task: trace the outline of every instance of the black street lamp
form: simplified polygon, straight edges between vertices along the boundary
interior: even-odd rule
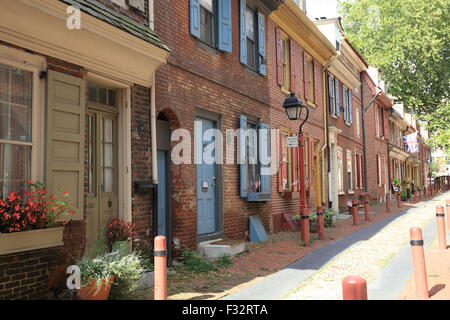
[[[299,127],[298,139],[299,145],[298,151],[299,153],[298,157],[299,161],[299,173],[298,188],[300,191],[300,196],[301,234],[302,241],[304,242],[305,246],[309,245],[309,209],[307,206],[305,182],[305,178],[304,165],[305,161],[304,156],[304,139],[302,131],[302,127],[306,122],[309,116],[309,110],[295,95],[295,93],[291,93],[291,95],[285,99],[283,106],[288,116],[289,120],[300,120],[303,109],[307,110],[305,118]]]

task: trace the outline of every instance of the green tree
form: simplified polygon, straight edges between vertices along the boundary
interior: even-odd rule
[[[449,92],[450,80],[450,0],[403,0],[399,1],[385,0],[349,0],[340,2],[340,10],[346,37],[366,59],[368,63],[380,69],[389,89],[389,93],[395,96],[425,124],[431,134],[430,145],[450,151],[450,96]]]

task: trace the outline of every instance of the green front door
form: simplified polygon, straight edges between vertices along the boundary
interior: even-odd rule
[[[117,146],[117,116],[114,112],[102,110],[101,105],[94,108],[90,106],[86,118],[86,159],[88,164],[86,169],[87,187],[87,201],[86,205],[87,223],[87,242],[88,246],[94,244],[98,241],[104,239],[105,232],[105,228],[110,219],[114,217],[118,217],[118,197]]]

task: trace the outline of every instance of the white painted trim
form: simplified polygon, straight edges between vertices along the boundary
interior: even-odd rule
[[[40,72],[46,70],[47,67],[46,62],[44,57],[33,55],[20,50],[4,46],[0,46],[0,63],[7,65],[16,67],[33,73],[32,92],[32,140],[31,179],[35,181],[42,181],[44,168],[43,167],[44,148],[45,126],[44,118],[45,106],[45,85],[44,81],[39,78]]]
[[[66,28],[66,11],[67,5],[57,0],[19,0],[15,1],[3,1],[0,13],[0,40],[72,63],[102,74],[111,75],[117,79],[122,79],[128,82],[147,86],[151,85],[152,76],[159,67],[166,62],[169,52],[88,14],[82,12],[81,30],[70,30]]]
[[[127,222],[132,222],[132,212],[131,203],[132,199],[131,154],[131,87],[128,83],[120,82],[91,72],[87,72],[86,81],[90,81],[110,87],[119,89],[119,98],[121,102],[119,106],[118,131],[119,132],[118,139],[118,182],[119,214],[119,218],[123,219]]]

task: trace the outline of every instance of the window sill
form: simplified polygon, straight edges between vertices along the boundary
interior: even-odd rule
[[[220,52],[217,48],[198,39],[197,38],[198,42],[198,47],[200,48],[208,51],[215,54],[219,54]]]
[[[338,194],[339,195],[345,195],[347,194],[343,191],[339,191]]]
[[[351,123],[345,122],[345,124],[349,127],[353,126],[352,125]]]
[[[283,198],[287,200],[299,200],[300,198],[300,193],[297,191],[288,191],[283,193]]]
[[[354,194],[356,193],[352,190],[348,190],[347,193],[348,194]]]
[[[260,192],[256,193],[248,193],[247,198],[246,197],[247,202],[263,202],[270,201],[271,199],[271,193],[267,193]]]
[[[331,114],[331,117],[335,119],[336,119],[340,118],[334,114]]]
[[[313,108],[316,108],[317,106],[314,102],[308,101],[307,100],[307,105]]]
[[[289,96],[291,93],[292,92],[283,87],[280,87],[282,93],[284,93],[284,94]]]

